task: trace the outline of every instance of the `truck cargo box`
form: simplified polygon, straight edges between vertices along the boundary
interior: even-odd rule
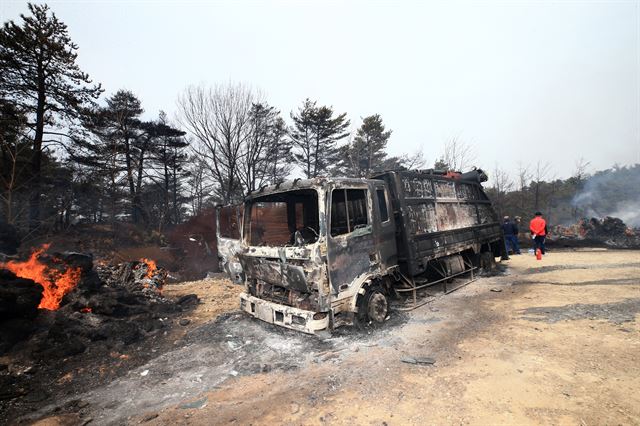
[[[405,273],[414,276],[424,273],[430,260],[472,249],[478,254],[484,244],[497,256],[501,254],[501,227],[495,212],[481,185],[487,177],[480,169],[463,174],[438,172],[432,170],[420,171],[389,171],[374,177],[385,181],[389,187],[395,215],[398,262]]]

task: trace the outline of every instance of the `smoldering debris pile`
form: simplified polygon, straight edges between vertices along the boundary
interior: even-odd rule
[[[567,246],[601,246],[609,248],[622,249],[640,249],[640,229],[629,228],[621,219],[607,216],[601,219],[595,218],[588,219],[586,218],[580,220],[575,224],[568,226],[559,225],[554,227],[551,232],[548,239],[553,242]]]
[[[99,347],[106,351],[120,350],[126,346],[166,329],[171,323],[170,319],[191,308],[199,302],[196,295],[185,296],[175,302],[162,297],[162,288],[168,272],[146,259],[114,265],[98,265],[94,268],[91,256],[77,253],[49,254],[40,253],[24,262],[10,262],[0,263],[0,354],[9,351],[27,354],[35,360],[68,357],[84,352],[88,347]],[[71,287],[63,295],[54,293],[62,286],[62,276],[76,278]],[[41,276],[51,278],[51,288],[42,284]],[[34,279],[20,278],[16,275],[32,277]]]
[[[108,286],[114,288],[124,288],[131,292],[141,292],[149,297],[153,298],[161,295],[162,288],[167,278],[167,271],[162,268],[158,268],[154,261],[147,259],[142,259],[139,261],[126,262],[118,264],[100,264],[96,265],[96,271],[100,279]]]

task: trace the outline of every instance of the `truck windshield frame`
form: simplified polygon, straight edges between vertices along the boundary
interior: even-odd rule
[[[330,230],[330,234],[332,238],[344,235],[348,235],[357,229],[366,228],[369,224],[368,190],[363,188],[334,188],[331,193],[331,200],[330,213],[331,217]]]
[[[244,240],[249,246],[274,246],[278,247],[299,246],[315,243],[319,237],[319,209],[318,192],[314,189],[300,189],[285,192],[269,194],[248,200],[245,206],[245,216],[246,226]]]

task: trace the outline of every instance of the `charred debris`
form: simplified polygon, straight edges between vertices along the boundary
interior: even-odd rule
[[[116,265],[100,264],[94,265],[91,256],[76,253],[48,254],[37,251],[34,256],[26,262],[12,261],[0,263],[0,353],[8,351],[15,345],[28,344],[36,356],[41,352],[49,356],[68,356],[70,348],[74,348],[72,352],[80,353],[92,342],[102,342],[109,347],[116,347],[136,342],[146,335],[165,328],[162,318],[182,312],[197,302],[196,294],[176,302],[163,298],[162,289],[168,272],[149,261],[124,262]],[[64,294],[55,292],[62,288],[60,277],[71,274],[75,280]],[[35,269],[44,279],[34,275],[33,279],[21,278],[16,275],[25,276],[24,268]],[[45,280],[49,282],[51,288],[41,282]]]
[[[197,295],[191,294],[174,301],[163,297],[162,291],[168,272],[147,259],[117,264],[94,264],[91,256],[78,253],[47,253],[45,249],[35,250],[28,260],[4,259],[0,263],[0,355],[11,360],[10,370],[17,365],[29,366],[29,370],[42,370],[43,377],[54,377],[61,367],[61,363],[68,364],[69,359],[80,355],[93,360],[96,368],[116,354],[135,351],[134,345],[167,333],[177,317],[190,310],[198,303]],[[29,392],[29,387],[35,385],[28,376],[22,376],[19,371],[7,371],[4,364],[5,370],[0,372],[0,401],[9,401]],[[64,278],[70,287],[62,291]]]
[[[570,225],[558,225],[552,228],[549,239],[553,244],[569,247],[604,247],[614,249],[640,249],[640,228],[636,228],[628,227],[621,219],[613,217],[607,216],[603,218],[586,218],[580,219],[577,223]]]

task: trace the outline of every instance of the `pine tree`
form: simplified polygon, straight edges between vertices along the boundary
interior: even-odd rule
[[[313,149],[314,145],[314,141],[313,126],[316,107],[316,102],[312,102],[307,98],[299,109],[297,116],[292,113],[290,115],[294,123],[289,132],[292,143],[296,150],[293,155],[295,160],[299,163],[306,177],[313,177],[312,170],[313,157],[315,153]]]
[[[106,100],[107,106],[104,111],[106,120],[103,124],[107,127],[109,139],[118,144],[124,164],[131,208],[131,216],[134,223],[138,223],[142,218],[146,223],[147,219],[141,204],[140,195],[142,184],[145,160],[149,154],[150,142],[145,132],[148,131],[140,120],[140,116],[144,111],[141,105],[141,101],[131,92],[126,90],[120,90]]]
[[[46,134],[61,134],[54,131],[55,127],[62,127],[67,121],[77,119],[84,106],[98,98],[102,90],[99,85],[92,85],[88,75],[80,70],[76,63],[78,47],[73,43],[67,32],[67,26],[52,13],[47,5],[28,4],[31,16],[21,15],[22,25],[9,20],[0,30],[0,97],[11,99],[23,111],[28,115],[33,137],[33,145],[31,163],[32,181],[29,213],[30,229],[36,229],[40,216],[43,146]]]
[[[103,219],[103,210],[108,213],[112,229],[115,228],[116,217],[123,212],[121,208],[122,201],[126,198],[124,187],[126,187],[126,179],[122,179],[125,173],[123,145],[113,131],[109,114],[106,108],[95,108],[86,113],[81,128],[74,132],[72,139],[73,143],[70,151],[71,159],[78,164],[80,177],[79,190],[97,197],[95,201],[99,206],[99,212],[94,213],[94,218],[97,222]],[[101,190],[99,194],[90,194],[93,189],[93,184],[98,184]]]
[[[443,171],[447,171],[451,169],[451,167],[448,162],[443,158],[445,157],[440,157],[439,159],[434,162],[434,166],[433,166],[435,170]]]
[[[130,91],[120,90],[106,100],[106,107],[99,107],[85,113],[83,126],[87,131],[74,134],[72,154],[75,161],[90,169],[98,170],[105,180],[109,196],[112,225],[116,214],[124,213],[119,208],[123,195],[122,191],[125,187],[132,220],[137,224],[141,219],[146,222],[148,218],[142,206],[140,197],[146,160],[150,156],[153,143],[148,136],[153,125],[141,122],[140,117],[143,111],[140,100]]]
[[[270,131],[270,138],[271,142],[265,154],[265,180],[270,183],[273,184],[283,181],[289,176],[293,167],[294,158],[292,152],[292,145],[291,141],[287,136],[287,127],[285,121],[279,116],[273,124]]]
[[[290,138],[295,149],[293,154],[295,159],[299,164],[307,178],[313,178],[327,173],[331,165],[337,162],[340,152],[337,147],[337,142],[348,136],[347,129],[351,123],[346,117],[346,112],[335,117],[332,107],[324,106],[318,107],[315,101],[311,101],[307,98],[299,109],[298,114],[291,113],[291,117],[294,123],[290,131]]]
[[[385,150],[392,131],[386,129],[379,114],[375,114],[364,118],[362,125],[358,129],[355,137],[351,143],[342,148],[340,167],[341,174],[359,177],[368,177],[373,173],[382,171],[390,165]]]
[[[184,151],[188,144],[184,137],[186,133],[172,126],[165,113],[161,111],[157,121],[148,126],[149,137],[154,141],[151,158],[154,164],[159,170],[162,182],[162,193],[165,223],[176,224],[181,221],[182,191],[182,179],[188,175],[184,167],[187,160],[187,155]]]

